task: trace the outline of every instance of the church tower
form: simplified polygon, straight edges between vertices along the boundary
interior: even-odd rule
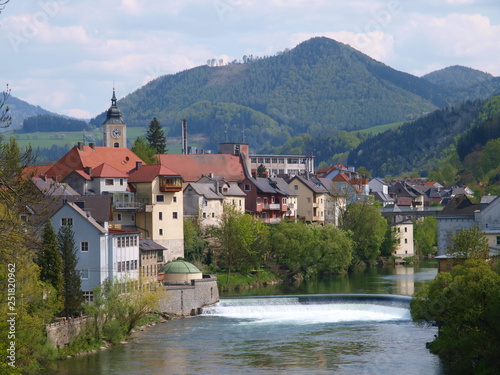
[[[108,109],[105,122],[102,124],[103,134],[103,145],[106,147],[127,147],[126,128],[126,124],[123,119],[121,111],[118,108],[116,103],[117,101],[114,88],[113,89],[113,94],[111,100],[111,107]]]

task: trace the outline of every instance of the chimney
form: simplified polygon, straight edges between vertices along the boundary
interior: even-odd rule
[[[136,170],[139,170],[142,166],[142,162],[140,161],[136,161]]]
[[[94,149],[95,151],[95,143],[94,142],[90,142],[89,145],[93,151]]]
[[[92,176],[92,167],[84,167],[84,172],[88,174],[90,176]]]
[[[79,142],[78,141],[77,146],[80,151],[84,151],[84,142]]]
[[[182,154],[186,154],[188,153],[187,142],[187,121],[186,119],[182,119]]]

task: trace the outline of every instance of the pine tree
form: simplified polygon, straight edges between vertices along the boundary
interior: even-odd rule
[[[60,252],[59,252],[57,236],[49,220],[47,220],[44,227],[42,242],[42,247],[39,254],[38,253],[37,263],[40,268],[40,279],[51,284],[60,296],[63,290],[62,257]]]
[[[79,309],[84,300],[81,288],[80,272],[76,269],[77,263],[76,249],[74,237],[74,233],[71,226],[62,226],[59,231],[57,237],[59,245],[59,250],[62,257],[62,264],[63,286],[62,294],[64,299],[64,315],[68,318]]]
[[[166,138],[164,134],[164,131],[161,126],[157,118],[155,116],[150,123],[149,128],[146,134],[146,138],[149,143],[151,147],[155,148],[158,154],[163,154],[167,153],[166,142]]]

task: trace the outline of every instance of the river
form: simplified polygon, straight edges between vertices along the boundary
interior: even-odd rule
[[[429,353],[425,345],[437,333],[434,327],[417,327],[411,322],[408,307],[409,298],[396,296],[410,296],[436,275],[437,269],[434,261],[425,261],[410,267],[398,266],[345,275],[326,280],[306,281],[297,286],[275,286],[222,297],[219,304],[205,309],[203,315],[167,322],[134,334],[130,342],[92,354],[55,363],[52,368],[40,373],[61,375],[96,374],[128,374],[135,375],[154,374],[263,374],[405,374],[446,374],[438,357]],[[332,295],[348,295],[340,299],[333,299]]]

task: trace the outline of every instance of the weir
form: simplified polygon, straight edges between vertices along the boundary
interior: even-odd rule
[[[203,316],[216,316],[229,319],[237,319],[244,323],[270,323],[277,324],[281,323],[294,324],[343,323],[363,322],[404,321],[410,321],[409,304],[412,297],[389,295],[371,295],[348,294],[344,295],[308,295],[223,298],[220,302],[203,310]]]

